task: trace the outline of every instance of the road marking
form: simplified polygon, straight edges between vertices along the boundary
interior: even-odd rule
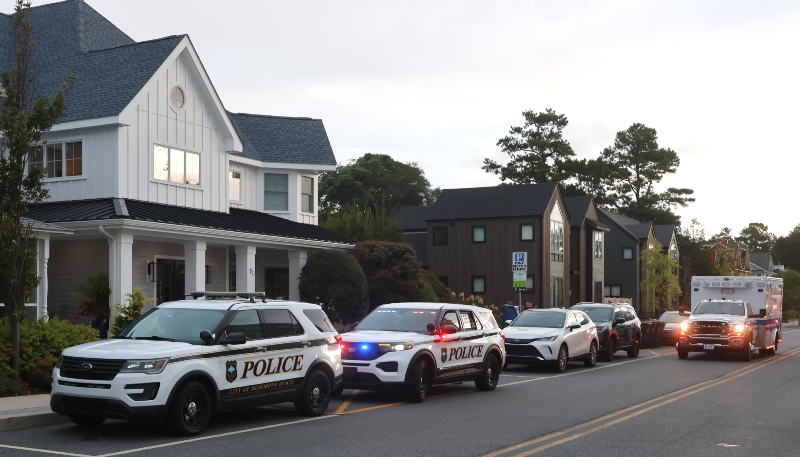
[[[410,403],[403,401],[401,402],[397,402],[377,405],[358,409],[341,413],[343,415],[353,414],[391,407]],[[426,397],[426,400],[431,400],[439,398],[471,392],[475,392],[475,389],[471,389],[469,390],[452,392]]]
[[[567,376],[576,375],[584,373],[590,373],[599,370],[634,362],[639,362],[651,359],[655,359],[657,357],[644,357],[606,365],[602,366],[597,366],[583,370],[566,373],[550,376],[535,378],[497,385],[497,387],[504,387],[531,382],[542,380],[552,379]]]
[[[344,413],[347,408],[351,403],[354,397],[358,394],[359,390],[355,389],[352,393],[350,397],[332,414],[340,414]]]
[[[483,457],[493,457],[501,455],[556,438],[602,422],[604,424],[515,455],[515,457],[525,457],[596,432],[636,417],[645,413],[716,386],[726,383],[776,362],[796,353],[800,352],[800,347],[788,352],[783,356],[770,358],[739,369],[720,377],[667,394],[661,396],[575,426],[487,454]],[[615,419],[610,422],[605,422],[613,418],[630,412],[639,409],[627,416]],[[638,409],[646,405],[648,408]]]
[[[657,353],[650,349],[647,349],[647,351],[655,355],[655,356],[659,357],[663,355],[664,355],[666,354],[661,354]]]
[[[27,451],[32,452],[45,453],[53,455],[57,455],[79,457],[92,457],[89,455],[64,452],[39,449],[26,447],[7,445],[0,444],[0,448],[19,450]]]

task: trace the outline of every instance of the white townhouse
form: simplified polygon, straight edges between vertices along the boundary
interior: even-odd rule
[[[309,253],[323,249],[352,249],[354,240],[317,226],[318,174],[335,169],[336,163],[322,120],[235,113],[226,111],[187,34],[140,42],[134,41],[82,0],[68,0],[31,8],[31,20],[36,46],[40,95],[52,95],[72,72],[78,77],[68,96],[66,114],[47,136],[42,158],[50,200],[31,209],[29,215],[40,234],[38,271],[43,280],[31,305],[29,316],[53,315],[73,319],[78,303],[72,293],[91,273],[108,272],[112,289],[112,305],[138,286],[160,302],[177,299],[192,291],[265,291],[268,296],[298,299],[297,279]],[[0,14],[0,69],[12,68],[13,15]]]

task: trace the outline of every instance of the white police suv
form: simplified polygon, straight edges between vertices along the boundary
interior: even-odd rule
[[[289,401],[293,401],[298,411],[307,416],[322,415],[327,408],[331,392],[341,384],[342,372],[338,335],[320,307],[312,304],[283,301],[269,301],[260,294],[192,293],[194,299],[165,303],[144,314],[112,339],[80,345],[65,349],[53,373],[51,409],[67,416],[78,425],[97,425],[110,417],[153,423],[167,422],[178,434],[191,435],[201,433],[213,413]]]
[[[496,387],[505,357],[502,333],[489,310],[475,306],[434,303],[399,303],[379,306],[359,323],[354,331],[342,334],[342,364],[344,368],[343,388],[374,390],[403,389],[409,402],[420,402],[424,400],[431,385],[470,380],[475,382],[478,389],[490,391]]]

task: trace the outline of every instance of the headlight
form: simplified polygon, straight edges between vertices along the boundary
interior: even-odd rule
[[[686,322],[681,322],[680,325],[681,331],[685,332],[688,331],[689,327],[689,324]]]
[[[60,355],[58,360],[55,366],[55,368],[56,368],[60,369],[62,364],[63,359],[63,355]]]
[[[537,338],[532,339],[532,342],[543,341],[553,341],[557,338],[557,334],[553,336]]]
[[[414,347],[414,343],[410,342],[405,343],[379,343],[378,346],[381,352],[390,352],[401,351],[411,349]]]
[[[122,373],[135,373],[156,374],[162,372],[169,360],[169,358],[160,358],[162,359],[139,360],[127,360],[120,371]]]
[[[734,327],[734,331],[740,333],[744,331],[745,329],[745,328],[744,324],[736,324]]]

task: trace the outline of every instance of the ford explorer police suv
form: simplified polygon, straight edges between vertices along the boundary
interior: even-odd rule
[[[462,381],[474,381],[479,390],[495,390],[505,358],[504,337],[489,309],[466,305],[431,303],[399,303],[379,306],[361,321],[354,331],[342,334],[342,364],[344,368],[343,388],[371,390],[404,390],[406,399],[411,402],[423,402],[431,385]]]
[[[97,425],[109,417],[155,423],[166,422],[180,435],[196,435],[205,428],[211,415],[218,412],[289,401],[293,401],[299,413],[310,416],[322,415],[327,408],[331,392],[341,384],[342,372],[338,335],[320,307],[312,304],[283,301],[268,301],[262,294],[198,293],[192,294],[194,299],[165,303],[144,314],[112,339],[89,343],[65,349],[53,372],[51,410],[68,416],[77,425]]]

